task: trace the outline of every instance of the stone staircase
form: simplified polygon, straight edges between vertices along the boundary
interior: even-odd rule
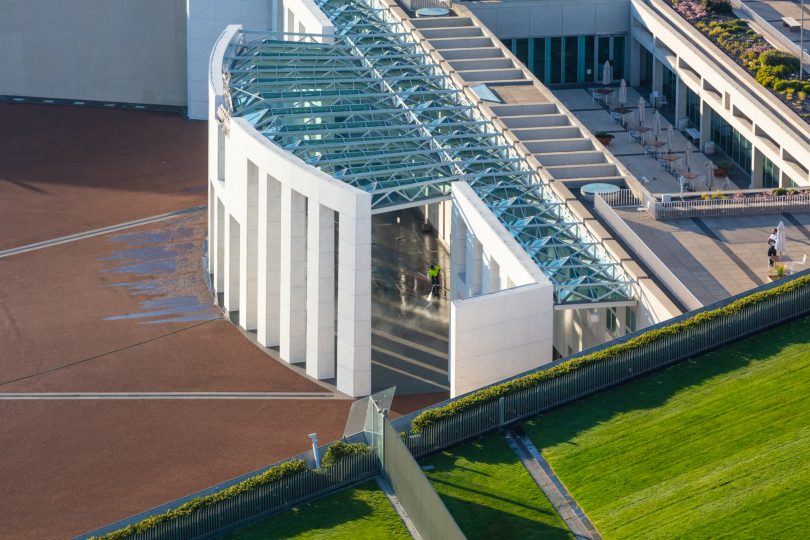
[[[608,161],[601,146],[596,145],[584,135],[579,127],[571,123],[569,116],[543,95],[510,56],[505,55],[501,45],[495,43],[468,17],[411,18],[412,23],[468,85],[485,83],[489,86],[523,86],[537,102],[491,105],[491,109],[506,126],[543,166],[553,179],[576,185],[594,182],[621,183],[623,178],[616,166]]]

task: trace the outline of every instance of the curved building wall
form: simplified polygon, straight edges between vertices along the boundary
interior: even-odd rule
[[[186,0],[71,0],[5,0],[0,11],[0,95],[10,95],[179,106],[186,106]]]
[[[223,103],[222,60],[239,27],[229,25],[217,41],[211,56],[209,75],[209,255],[209,270],[216,293],[222,293],[225,310],[238,313],[239,326],[248,331],[256,331],[258,342],[267,347],[277,347],[282,361],[305,364],[308,375],[320,379],[335,379],[338,390],[353,396],[368,395],[371,390],[371,195],[334,178],[271,143],[243,118],[217,117],[217,108]]]

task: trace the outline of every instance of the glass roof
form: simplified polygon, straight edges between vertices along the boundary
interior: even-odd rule
[[[231,115],[243,117],[273,143],[334,177],[372,194],[372,211],[377,213],[449,198],[451,182],[464,179],[470,185],[554,284],[556,304],[571,304],[633,300],[632,281],[564,205],[501,134],[461,92],[386,9],[371,0],[315,0],[336,28],[332,43],[320,43],[315,35],[243,31],[235,36],[226,53],[224,66],[225,100]]]

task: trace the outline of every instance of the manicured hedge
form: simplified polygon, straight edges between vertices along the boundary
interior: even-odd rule
[[[321,463],[322,467],[329,468],[337,462],[347,456],[368,453],[372,450],[367,444],[359,442],[353,443],[347,443],[342,441],[338,441],[331,444],[325,453]]]
[[[525,389],[537,386],[542,382],[575,371],[593,363],[603,361],[617,356],[623,353],[716,319],[732,315],[747,307],[810,285],[810,276],[805,276],[768,290],[752,294],[731,303],[724,307],[700,313],[685,320],[657,329],[649,331],[627,341],[563,363],[553,368],[514,379],[504,383],[483,389],[443,406],[427,410],[416,416],[412,422],[412,432],[417,433],[427,426],[465,411]]]
[[[178,507],[158,515],[152,516],[144,520],[100,537],[103,540],[116,540],[123,539],[135,534],[142,533],[154,527],[160,523],[188,515],[200,509],[234,497],[263,485],[267,485],[285,478],[293,476],[308,469],[306,462],[300,459],[295,459],[270,468],[261,474],[243,481],[220,492],[194,499]]]

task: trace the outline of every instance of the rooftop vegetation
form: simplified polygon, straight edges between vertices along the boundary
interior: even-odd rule
[[[675,10],[684,18],[691,23],[736,62],[745,69],[763,86],[771,90],[778,96],[795,112],[806,121],[810,122],[810,80],[799,80],[799,60],[794,56],[776,49],[759,34],[748,26],[747,22],[733,15],[730,3],[726,0],[670,0]]]
[[[810,318],[805,318],[621,386],[542,415],[523,426],[562,481],[605,538],[712,538],[719,534],[737,538],[788,538],[805,536],[805,515],[810,499],[810,396]]]

